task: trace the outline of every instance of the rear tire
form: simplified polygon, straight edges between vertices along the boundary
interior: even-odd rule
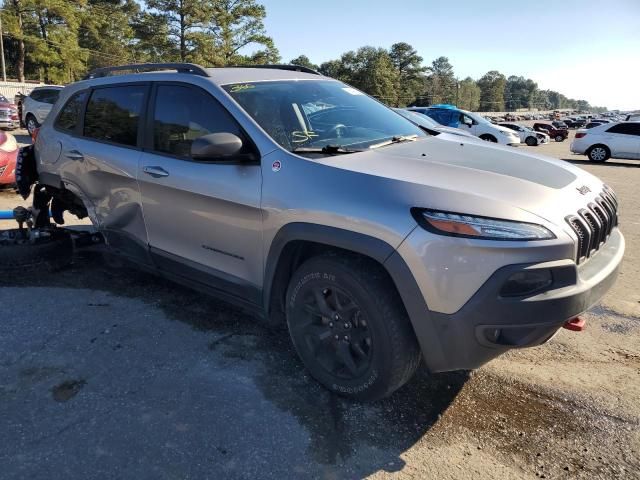
[[[525,141],[526,145],[531,146],[537,146],[538,144],[538,143],[537,139],[531,136],[530,136],[525,139]]]
[[[313,377],[328,389],[340,395],[358,400],[373,401],[389,395],[407,382],[415,373],[421,358],[421,353],[408,317],[394,285],[382,267],[369,259],[348,255],[327,254],[306,260],[292,276],[286,295],[286,314],[290,335],[300,358]]]
[[[0,230],[0,272],[6,273],[24,272],[38,270],[56,271],[72,263],[73,249],[73,243],[69,234],[61,230],[53,230],[51,237],[41,239],[38,243],[32,244],[25,240],[18,229]]]
[[[611,155],[611,153],[608,147],[604,145],[594,145],[589,148],[586,153],[590,161],[600,163],[605,161],[609,159]]]
[[[40,125],[37,120],[33,114],[29,113],[26,117],[26,127],[28,132],[31,137],[34,133],[36,129],[40,127]]]
[[[488,134],[484,134],[479,137],[479,138],[485,141],[486,141],[493,143],[497,143],[497,139],[492,135]]]

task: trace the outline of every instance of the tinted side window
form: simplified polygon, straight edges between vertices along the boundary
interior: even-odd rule
[[[75,130],[81,113],[81,110],[85,100],[87,92],[83,91],[75,94],[70,98],[61,110],[54,124],[55,127],[62,130],[71,131]]]
[[[91,138],[134,147],[137,143],[140,117],[147,86],[141,85],[130,85],[95,89],[92,93],[86,109],[84,125],[84,136]]]
[[[611,127],[606,131],[609,133],[614,133],[630,135],[640,135],[640,124],[625,123],[621,123]]]
[[[231,133],[243,138],[240,127],[223,106],[218,103],[215,99],[201,89],[174,85],[159,85],[157,91],[154,113],[153,130],[153,147],[155,151],[174,155],[185,158],[190,158],[191,144],[195,139],[208,134],[224,132]]]
[[[45,90],[41,91],[41,97],[40,101],[44,103],[53,104],[56,102],[59,96],[61,90],[57,89],[52,89],[50,90]]]
[[[40,101],[42,101],[43,92],[40,90],[33,90],[29,95],[32,99],[39,102]]]

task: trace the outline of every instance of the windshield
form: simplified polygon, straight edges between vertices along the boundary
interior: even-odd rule
[[[328,145],[353,150],[365,149],[389,140],[412,136],[425,137],[426,135],[420,128],[397,114],[392,110],[359,91],[340,82],[323,80],[307,80],[299,81],[270,81],[224,85],[223,87],[241,106],[276,142],[289,151],[308,149],[320,149]]]
[[[8,103],[8,99],[2,95],[0,95],[0,102],[7,103]]]

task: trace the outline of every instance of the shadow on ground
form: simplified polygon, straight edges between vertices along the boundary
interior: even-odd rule
[[[411,382],[389,398],[372,404],[354,403],[329,393],[311,378],[296,357],[285,328],[271,327],[239,309],[162,279],[128,267],[115,268],[107,265],[99,252],[84,252],[71,267],[60,272],[18,275],[0,280],[0,286],[56,287],[103,290],[115,295],[139,299],[161,309],[169,319],[187,324],[202,332],[215,332],[214,339],[208,345],[208,349],[221,354],[231,362],[250,362],[255,384],[266,398],[281,411],[293,415],[309,434],[307,457],[330,471],[346,464],[357,478],[382,470],[393,471],[401,470],[405,465],[400,455],[425,436],[451,404],[468,380],[468,374],[461,372],[431,375],[422,368]],[[224,424],[224,408],[220,408],[220,422]],[[63,394],[75,391],[65,387]]]
[[[580,166],[589,165],[598,165],[610,167],[636,168],[640,167],[640,163],[636,162],[632,160],[628,161],[624,161],[608,160],[605,162],[598,163],[590,161],[585,157],[581,159],[571,158],[563,158],[562,160],[566,161],[573,164]]]

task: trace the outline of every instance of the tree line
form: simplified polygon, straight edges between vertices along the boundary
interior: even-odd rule
[[[461,80],[456,77],[452,66],[447,57],[441,56],[425,66],[423,59],[411,45],[401,42],[392,45],[389,50],[367,46],[342,54],[341,58],[314,65],[305,54],[293,59],[290,63],[306,66],[348,83],[394,106],[426,106],[443,103],[456,105],[460,108],[473,111],[515,111],[519,109],[537,109],[542,110],[565,109],[605,111],[605,107],[592,107],[588,101],[572,99],[556,91],[539,89],[536,81],[520,76],[507,76],[495,70],[490,71],[477,80],[467,77]]]
[[[60,85],[80,79],[89,71],[98,67],[129,63],[154,62],[190,62],[211,66],[276,63],[282,60],[272,38],[267,34],[264,24],[267,9],[255,0],[145,0],[4,0],[2,8],[3,38],[8,75],[21,81],[32,79]],[[421,106],[442,103],[453,103],[464,109],[480,111],[514,111],[522,108],[595,110],[587,101],[571,99],[558,92],[539,89],[535,81],[519,76],[507,76],[494,70],[475,80],[469,77],[460,80],[456,78],[453,67],[446,57],[438,57],[426,66],[423,59],[411,45],[400,41],[387,49],[368,46],[344,53],[339,58],[316,65],[304,54],[288,62],[309,67],[326,75],[342,80],[393,106]]]

